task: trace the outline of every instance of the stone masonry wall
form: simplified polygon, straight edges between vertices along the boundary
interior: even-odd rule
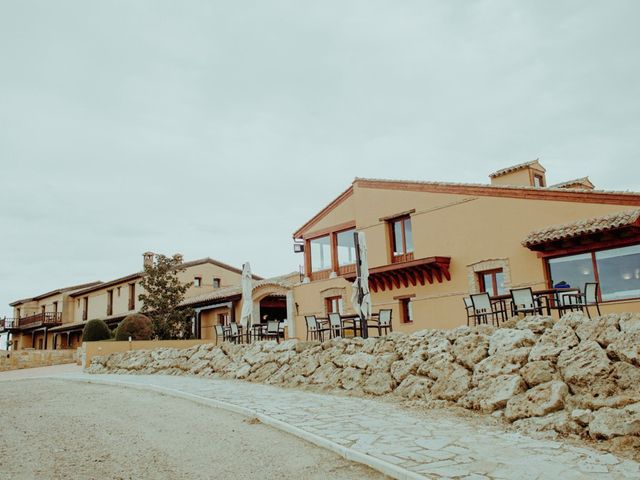
[[[26,350],[4,351],[0,350],[0,371],[13,370],[17,369],[39,367],[62,364],[73,363],[76,361],[76,350]]]
[[[89,369],[91,373],[126,373],[212,376],[285,386],[336,389],[355,395],[390,395],[434,406],[454,405],[500,417],[527,431],[554,430],[562,434],[587,435],[594,439],[609,439],[619,437],[638,443],[640,432],[640,314],[613,314],[590,320],[585,315],[572,313],[559,320],[541,316],[512,319],[499,329],[490,326],[462,327],[452,330],[425,330],[409,335],[396,333],[380,338],[331,339],[322,343],[290,340],[283,343],[259,342],[246,346],[227,343],[217,346],[207,344],[183,350],[167,349],[128,352],[94,358]]]

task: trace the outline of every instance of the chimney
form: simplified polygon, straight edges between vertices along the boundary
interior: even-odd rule
[[[143,267],[152,266],[155,254],[152,252],[148,251],[148,252],[143,253]]]

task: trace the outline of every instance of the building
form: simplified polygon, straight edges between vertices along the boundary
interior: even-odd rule
[[[587,177],[548,187],[545,168],[536,160],[497,171],[490,175],[491,184],[468,184],[355,178],[351,186],[309,220],[293,234],[294,240],[304,248],[305,280],[293,289],[297,308],[296,331],[305,332],[304,314],[325,316],[332,311],[351,311],[351,283],[355,276],[354,230],[365,232],[370,273],[370,286],[374,310],[389,308],[393,309],[394,329],[407,332],[428,328],[449,328],[467,324],[463,298],[472,293],[487,291],[493,294],[507,293],[510,288],[528,286],[538,289],[549,287],[562,280],[582,289],[586,281],[600,281],[603,312],[640,310],[640,193],[597,191]]]
[[[138,297],[143,291],[140,282],[144,276],[144,271],[137,272],[106,282],[96,282],[64,288],[33,297],[16,301],[10,304],[14,310],[14,319],[4,320],[4,327],[0,326],[0,332],[4,331],[10,334],[10,345],[12,349],[36,348],[42,349],[74,348],[80,345],[83,327],[87,321],[93,319],[102,319],[113,329],[127,314],[139,312],[143,306]],[[193,282],[184,297],[188,298],[200,296],[240,285],[242,270],[210,258],[202,259],[182,263],[183,270],[177,274],[182,283]],[[143,254],[144,263],[153,261],[154,255],[151,251]],[[258,276],[253,276],[257,281],[262,279]]]

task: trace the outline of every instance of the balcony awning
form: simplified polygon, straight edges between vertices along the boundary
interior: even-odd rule
[[[396,289],[403,287],[416,286],[417,284],[424,285],[427,283],[432,284],[436,281],[442,283],[443,279],[450,280],[450,274],[449,269],[450,261],[450,257],[431,257],[393,264],[372,268],[369,271],[369,283],[370,289],[374,292]],[[344,276],[346,280],[353,281],[355,278],[355,273],[349,273]]]
[[[552,252],[577,247],[589,248],[591,246],[596,246],[610,242],[625,240],[640,239],[640,208],[604,216],[591,218],[562,225],[553,226],[532,232],[523,240],[522,245],[533,251],[543,252]]]

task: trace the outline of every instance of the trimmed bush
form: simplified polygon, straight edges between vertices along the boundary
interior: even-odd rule
[[[153,336],[153,328],[151,319],[145,315],[136,313],[129,315],[121,322],[116,331],[115,341],[127,341],[130,336],[134,340],[150,340]]]
[[[100,341],[110,339],[112,338],[111,332],[109,328],[106,323],[102,320],[98,319],[92,319],[87,322],[84,327],[82,337],[82,341]]]

